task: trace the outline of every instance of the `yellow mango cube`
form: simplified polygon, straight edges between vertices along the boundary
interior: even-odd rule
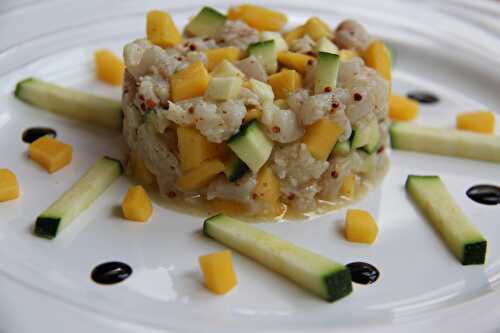
[[[302,74],[304,74],[308,63],[310,60],[311,62],[315,59],[313,57],[305,54],[286,51],[278,53],[278,61],[284,66],[288,68],[293,69],[297,71]]]
[[[241,215],[245,213],[247,209],[245,204],[237,201],[218,198],[209,201],[209,205],[211,210],[214,214],[218,213],[222,213],[228,215]]]
[[[301,75],[296,71],[287,69],[283,69],[278,73],[268,76],[268,83],[272,88],[276,98],[282,99],[286,99],[289,93],[296,91],[302,87],[302,80]]]
[[[491,134],[495,132],[495,116],[493,112],[485,111],[478,111],[472,112],[461,113],[457,116],[456,121],[456,126],[458,129],[476,132],[488,134]]]
[[[129,189],[122,203],[122,209],[124,217],[129,220],[139,222],[146,222],[151,216],[153,212],[153,207],[150,199],[147,193],[142,186],[138,185],[129,188]]]
[[[346,214],[345,229],[345,236],[347,240],[352,242],[372,244],[375,240],[377,236],[378,232],[378,227],[375,221],[372,216],[368,212],[363,210],[349,209]]]
[[[186,68],[177,72],[170,77],[171,93],[171,98],[174,102],[195,97],[202,96],[205,92],[209,83],[210,77],[204,65],[200,62],[197,62],[190,65]]]
[[[121,58],[118,57],[109,50],[99,50],[95,52],[94,56],[96,71],[97,78],[102,81],[112,85],[121,85],[123,81],[124,71],[125,66]]]
[[[327,118],[323,118],[305,128],[306,130],[303,139],[313,157],[319,160],[326,160],[330,154],[337,141],[339,136],[344,132],[343,128],[336,123]]]
[[[359,57],[359,55],[356,50],[344,49],[339,51],[339,57],[341,61],[346,61],[351,59],[355,57]]]
[[[389,115],[391,119],[399,121],[409,121],[414,119],[417,117],[419,110],[419,104],[415,101],[405,97],[396,95],[391,95],[389,101]]]
[[[199,257],[199,264],[202,271],[207,288],[217,294],[224,294],[228,292],[237,285],[237,278],[233,267],[231,253],[228,249],[224,251],[213,253]]]
[[[130,160],[132,172],[133,177],[142,185],[148,185],[152,184],[155,180],[155,176],[147,169],[143,161],[137,152],[131,150],[130,156]]]
[[[354,173],[350,173],[344,178],[340,191],[341,195],[342,195],[351,199],[353,199],[355,195],[356,179],[356,177]]]
[[[257,178],[257,183],[255,188],[253,192],[255,199],[263,203],[266,208],[259,212],[259,215],[264,216],[276,216],[281,215],[282,211],[282,207],[280,199],[281,194],[281,190],[280,185],[278,178],[274,174],[272,168],[268,166],[264,166],[259,172]]]
[[[253,109],[248,110],[244,117],[244,122],[248,122],[255,119],[260,119],[262,115],[262,111],[260,109],[256,108],[251,108]]]
[[[223,144],[219,144],[211,142],[195,128],[183,126],[178,126],[177,130],[179,157],[182,171],[187,171],[199,167],[203,161],[219,156],[224,152]]]
[[[202,188],[206,186],[220,173],[224,172],[225,166],[220,159],[213,159],[202,162],[200,166],[196,168],[189,170],[178,177],[176,184],[178,188],[184,191],[189,191],[196,190]]]
[[[28,153],[30,158],[42,166],[50,173],[56,172],[70,163],[72,159],[72,146],[62,142],[49,136],[44,136],[30,144]]]
[[[279,12],[255,5],[246,4],[235,7],[231,7],[228,13],[228,18],[231,20],[242,20],[250,26],[258,30],[265,31],[280,31],[287,22],[287,16]]]
[[[283,36],[288,45],[291,46],[292,43],[296,40],[303,37],[305,34],[305,28],[302,24],[301,26],[297,26],[297,27],[289,31],[284,33]]]
[[[18,198],[20,193],[19,186],[16,176],[13,172],[8,169],[0,169],[0,202],[4,202]]]
[[[309,35],[312,39],[316,41],[322,38],[323,37],[331,37],[332,33],[331,29],[328,24],[316,17],[312,17],[307,20],[305,24],[304,23],[305,34]]]
[[[147,35],[148,40],[154,44],[164,48],[174,46],[182,41],[182,37],[177,28],[170,15],[166,12],[161,11],[157,10],[153,10],[147,13],[147,23],[146,27]]]
[[[207,67],[208,71],[212,71],[217,65],[225,59],[233,63],[239,60],[241,56],[241,50],[235,47],[225,47],[223,48],[219,48],[209,49],[204,52],[207,57]]]
[[[382,41],[378,40],[372,42],[364,53],[363,56],[366,65],[374,69],[386,80],[391,84],[391,59],[390,52]]]

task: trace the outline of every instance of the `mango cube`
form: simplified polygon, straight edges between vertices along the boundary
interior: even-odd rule
[[[129,220],[139,222],[145,222],[152,216],[153,210],[152,203],[143,187],[139,185],[137,185],[129,188],[129,189],[122,203],[122,209],[124,217]]]
[[[19,197],[19,185],[17,181],[16,175],[11,171],[7,169],[0,169],[0,202],[3,202],[15,199]]]
[[[319,160],[326,160],[330,154],[337,141],[339,136],[343,133],[343,128],[336,123],[326,118],[322,118],[306,128],[306,130],[303,139],[313,157]]]
[[[248,110],[244,117],[244,121],[245,123],[255,119],[260,119],[262,115],[262,111],[260,109],[256,108],[251,108],[253,109]]]
[[[362,210],[349,209],[346,214],[345,231],[345,236],[347,240],[352,242],[372,244],[375,240],[377,236],[378,232],[378,227],[375,221],[371,215],[367,211]]]
[[[237,282],[236,274],[235,273],[232,262],[231,253],[228,249],[224,251],[213,253],[199,257],[199,264],[204,276],[206,286],[213,292],[217,294],[224,294],[228,292],[236,286]]]
[[[389,101],[389,115],[391,119],[401,121],[407,121],[415,119],[418,114],[419,109],[419,105],[417,102],[403,96],[391,95]]]
[[[288,45],[291,46],[292,43],[296,40],[303,37],[305,34],[305,28],[302,24],[301,26],[297,26],[297,27],[289,31],[284,33],[283,36]]]
[[[384,79],[391,83],[391,56],[389,51],[383,42],[379,40],[375,40],[377,41],[372,42],[364,53],[363,58],[367,66],[372,68],[376,70]]]
[[[121,58],[118,57],[109,50],[100,50],[95,52],[94,56],[96,71],[97,78],[102,81],[112,85],[121,85],[123,81],[124,71],[125,66]]]
[[[330,37],[332,34],[331,28],[324,22],[318,18],[316,17],[312,17],[307,20],[308,21],[304,24],[305,34],[309,35],[312,39],[316,41],[322,38],[323,37]]]
[[[276,98],[283,99],[287,98],[289,93],[296,91],[302,87],[302,80],[301,76],[297,71],[293,70],[286,69],[282,69],[279,73],[274,74],[268,77],[268,83],[272,88]]]
[[[196,168],[189,170],[178,177],[176,184],[178,188],[184,191],[189,191],[196,190],[202,188],[206,186],[220,173],[224,172],[226,166],[217,158],[209,160],[203,162]]]
[[[255,5],[246,4],[235,7],[231,7],[228,13],[228,18],[231,20],[242,20],[250,26],[258,30],[265,31],[280,31],[287,22],[287,16],[279,12]]]
[[[188,171],[200,166],[202,162],[215,157],[223,155],[227,148],[222,144],[217,144],[211,142],[195,128],[182,126],[177,127],[178,146],[180,162],[182,171]]]
[[[224,60],[227,60],[233,63],[239,60],[241,56],[241,52],[238,48],[234,47],[226,47],[220,48],[209,49],[204,52],[207,57],[207,67],[208,71],[212,71],[218,64]]]
[[[170,77],[171,93],[171,98],[174,102],[195,97],[202,96],[205,92],[209,83],[210,77],[204,65],[200,62],[197,62],[190,65],[186,68],[177,72]]]
[[[144,185],[148,185],[152,184],[155,180],[155,176],[147,169],[143,161],[137,152],[133,151],[130,154],[130,162],[133,176],[140,184]]]
[[[263,211],[261,215],[274,216],[280,215],[282,212],[280,201],[281,192],[280,188],[280,184],[278,178],[274,174],[272,168],[268,166],[264,166],[259,172],[257,178],[257,183],[253,193],[256,199],[264,203],[267,208]]]
[[[457,116],[456,121],[456,126],[458,129],[476,132],[488,134],[491,134],[495,132],[495,116],[493,112],[485,111],[479,111],[475,112],[471,112],[461,113]]]
[[[42,166],[50,173],[56,172],[70,163],[72,159],[72,146],[62,142],[49,136],[44,136],[31,143],[29,147],[29,154],[30,158]]]
[[[311,62],[315,59],[311,56],[300,53],[286,51],[278,53],[278,61],[284,66],[288,68],[293,69],[297,71],[302,74],[304,74],[308,63],[310,60]]]
[[[341,195],[352,199],[355,195],[356,177],[354,173],[350,173],[345,177],[341,187],[340,190]]]
[[[174,46],[182,41],[182,37],[177,28],[170,15],[166,12],[161,11],[157,10],[154,10],[147,13],[147,23],[146,27],[147,33],[147,38],[154,44],[164,48]]]

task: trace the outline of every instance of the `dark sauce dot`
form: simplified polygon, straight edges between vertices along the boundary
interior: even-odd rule
[[[423,104],[431,104],[438,103],[439,101],[439,97],[429,92],[421,91],[415,91],[407,93],[407,97],[416,101]]]
[[[500,187],[495,186],[491,185],[477,185],[470,188],[466,191],[466,195],[472,200],[478,203],[486,205],[493,205],[500,204]]]
[[[353,282],[360,284],[371,284],[375,282],[379,278],[380,274],[378,270],[373,265],[363,262],[354,262],[346,265],[350,271]]]
[[[55,138],[57,135],[56,131],[50,128],[40,127],[32,127],[34,128],[29,128],[24,131],[22,135],[22,140],[27,143],[31,143],[44,136],[49,135]]]
[[[114,284],[121,282],[127,279],[131,275],[133,271],[131,267],[125,263],[119,262],[108,262],[99,265],[94,268],[91,274],[92,280],[99,284],[103,284],[107,285]]]

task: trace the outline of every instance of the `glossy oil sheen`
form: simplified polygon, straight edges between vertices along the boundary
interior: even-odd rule
[[[466,195],[472,200],[478,203],[486,205],[493,205],[500,204],[500,187],[492,185],[477,185],[470,188],[466,191]]]

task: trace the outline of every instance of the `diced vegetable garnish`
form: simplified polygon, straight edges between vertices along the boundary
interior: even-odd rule
[[[213,253],[199,257],[199,263],[204,276],[205,282],[208,289],[217,294],[224,294],[228,292],[237,285],[237,278],[232,264],[231,253],[228,249],[224,251]]]
[[[326,37],[321,37],[317,42],[315,46],[315,50],[317,53],[322,52],[332,53],[336,54],[340,53],[338,48],[330,39]],[[341,60],[343,60],[342,57]]]
[[[130,187],[122,203],[122,211],[125,218],[132,221],[141,222],[146,222],[151,216],[153,212],[153,207],[150,199],[147,193],[142,186],[138,185]]]
[[[380,146],[380,129],[378,125],[378,123],[376,119],[373,120],[373,121],[369,123],[368,128],[369,133],[368,134],[368,139],[367,144],[363,146],[363,150],[368,153],[371,154],[378,150]]]
[[[378,232],[378,228],[376,223],[372,216],[367,211],[354,209],[348,209],[346,214],[345,223],[345,235],[347,240],[352,242],[372,244],[375,240],[377,236]]]
[[[227,144],[236,155],[256,174],[269,158],[273,147],[273,143],[260,128],[257,121],[255,120],[245,124],[241,127],[239,132],[229,139]]]
[[[445,242],[450,250],[463,265],[484,264],[487,247],[487,241],[477,229],[471,224],[466,216],[461,209],[456,203],[439,176],[423,176],[409,175],[405,185],[406,190],[417,206],[432,224],[434,228]]]
[[[393,148],[442,155],[446,155],[471,159],[483,160],[493,162],[500,163],[500,137],[488,134],[477,133],[466,131],[443,128],[437,128],[401,122],[397,122],[392,124],[389,130],[391,137],[391,144]]]
[[[305,34],[309,35],[313,40],[317,41],[323,37],[328,37],[332,36],[332,32],[328,24],[316,17],[312,17],[307,20],[305,24],[304,23]]]
[[[265,210],[262,214],[264,216],[276,216],[281,215],[283,211],[280,200],[281,193],[280,188],[280,184],[278,178],[274,174],[272,168],[268,166],[264,166],[259,172],[257,179],[257,184],[254,190],[254,192],[256,199],[262,202]]]
[[[302,25],[296,27],[290,31],[284,33],[283,35],[286,42],[287,42],[289,46],[296,40],[303,37],[305,34],[305,27]]]
[[[8,169],[0,169],[0,202],[10,201],[18,198],[20,193],[19,186],[16,175]]]
[[[385,79],[391,84],[391,57],[390,53],[387,48],[382,41],[376,40],[370,44],[368,48],[363,55],[363,58],[367,66],[368,66],[374,69]]]
[[[235,182],[246,174],[249,170],[248,166],[233,153],[229,153],[223,160],[225,167],[224,172],[229,182]]]
[[[244,80],[245,76],[246,75],[229,61],[225,59],[218,63],[218,64],[212,71],[211,73],[212,77],[238,77]]]
[[[156,45],[163,47],[170,47],[176,45],[182,41],[182,37],[178,30],[169,13],[157,10],[153,10],[147,13],[147,23],[146,27],[147,37],[149,41]]]
[[[277,32],[268,31],[264,31],[260,33],[260,41],[274,40],[276,49],[277,52],[287,51],[288,49],[288,45],[286,41],[284,39],[281,33]]]
[[[39,236],[47,238],[53,238],[73,221],[79,214],[90,206],[114,181],[117,178],[123,173],[123,169],[119,161],[106,157],[97,161],[76,183],[48,208],[38,216],[35,225],[34,233]]]
[[[274,74],[268,77],[268,84],[272,87],[274,94],[277,98],[283,99],[287,98],[289,94],[301,88],[302,86],[302,80],[301,76],[297,71],[293,70],[286,69],[282,69],[279,73]]]
[[[419,109],[419,104],[415,101],[411,99],[401,96],[395,95],[391,95],[389,101],[389,115],[391,119],[399,121],[407,121],[415,119],[417,117]]]
[[[170,77],[171,91],[171,98],[174,102],[199,96],[202,96],[205,92],[208,86],[210,78],[205,66],[201,62],[197,62],[190,65],[186,68],[177,72]]]
[[[215,157],[221,156],[225,153],[225,148],[223,144],[218,144],[208,141],[206,137],[199,132],[196,128],[184,126],[178,126],[177,131],[178,145],[181,168],[184,171],[188,171],[197,168],[205,161]]]
[[[495,116],[493,112],[485,111],[477,111],[475,112],[470,112],[462,113],[458,115],[456,121],[456,125],[457,129],[465,130],[475,132],[482,133],[491,134],[495,132]]]
[[[222,101],[236,99],[240,92],[242,84],[242,79],[237,77],[215,77],[210,80],[205,96],[207,98],[216,101]]]
[[[260,120],[261,116],[262,116],[262,112],[260,109],[256,108],[251,108],[253,109],[248,110],[246,114],[245,113],[244,121],[245,123],[257,119],[255,120]]]
[[[135,179],[139,182],[139,184],[145,185],[149,185],[153,183],[155,179],[154,175],[147,169],[143,161],[137,152],[131,150],[130,154],[130,158],[129,162],[131,165],[132,174]]]
[[[372,131],[375,129],[379,130],[378,129],[377,121],[378,120],[374,119],[372,121],[363,127],[358,128],[358,127],[353,128],[353,131],[351,143],[351,148],[354,149],[361,148],[369,144],[372,135]]]
[[[193,36],[204,38],[213,38],[216,34],[219,29],[225,24],[226,16],[214,9],[210,7],[203,7],[200,11],[188,24],[185,29],[187,33]]]
[[[121,103],[118,101],[63,87],[33,78],[29,78],[18,82],[14,95],[19,99],[29,104],[54,113],[94,124],[111,128],[121,129],[122,123],[122,118]]]
[[[213,70],[216,66],[224,60],[228,60],[229,62],[233,63],[240,59],[241,55],[241,51],[235,47],[225,47],[221,48],[208,49],[204,52],[207,57],[207,68],[209,71]]]
[[[44,136],[31,143],[29,147],[29,155],[31,159],[39,164],[50,173],[54,173],[67,165],[71,163],[73,150],[71,146],[49,136]]]
[[[348,295],[352,290],[351,276],[349,270],[343,265],[272,235],[248,224],[220,214],[207,219],[204,223],[203,230],[204,234],[241,253],[255,260],[266,267],[286,277],[300,286],[319,296],[327,301],[332,302]]]
[[[344,178],[340,191],[342,195],[351,199],[353,199],[355,195],[356,178],[355,174],[351,172]]]
[[[96,72],[97,78],[102,81],[112,85],[121,85],[123,81],[124,71],[124,65],[123,61],[109,50],[100,50],[94,53]]]
[[[343,133],[344,129],[336,123],[326,118],[322,118],[313,124],[307,127],[303,139],[304,143],[306,144],[313,157],[319,160],[326,160],[331,152],[336,143],[339,136]]]
[[[235,7],[231,7],[228,13],[228,18],[232,20],[242,20],[250,26],[258,30],[265,31],[280,31],[287,22],[287,16],[279,12],[255,5],[246,4]]]
[[[215,158],[216,159],[207,160],[203,162],[197,167],[186,172],[179,176],[177,180],[176,184],[178,188],[184,191],[191,191],[196,190],[202,188],[206,186],[219,174],[225,172],[225,166],[219,159]]]
[[[278,61],[284,66],[288,68],[293,69],[297,71],[302,74],[305,73],[308,62],[313,62],[314,58],[311,56],[300,53],[291,52],[286,51],[278,53]]]
[[[249,45],[248,50],[249,55],[255,56],[258,60],[264,67],[267,73],[270,74],[275,73],[277,69],[277,52],[274,40],[266,41],[255,43]]]
[[[336,54],[328,53],[324,52],[320,52],[318,55],[316,68],[315,73],[315,79],[314,90],[315,94],[331,91],[336,88],[339,69],[340,65],[339,56]]]
[[[342,156],[340,157],[346,156],[350,153],[351,149],[351,145],[349,141],[339,142],[338,140],[334,147],[333,152],[333,156]]]

